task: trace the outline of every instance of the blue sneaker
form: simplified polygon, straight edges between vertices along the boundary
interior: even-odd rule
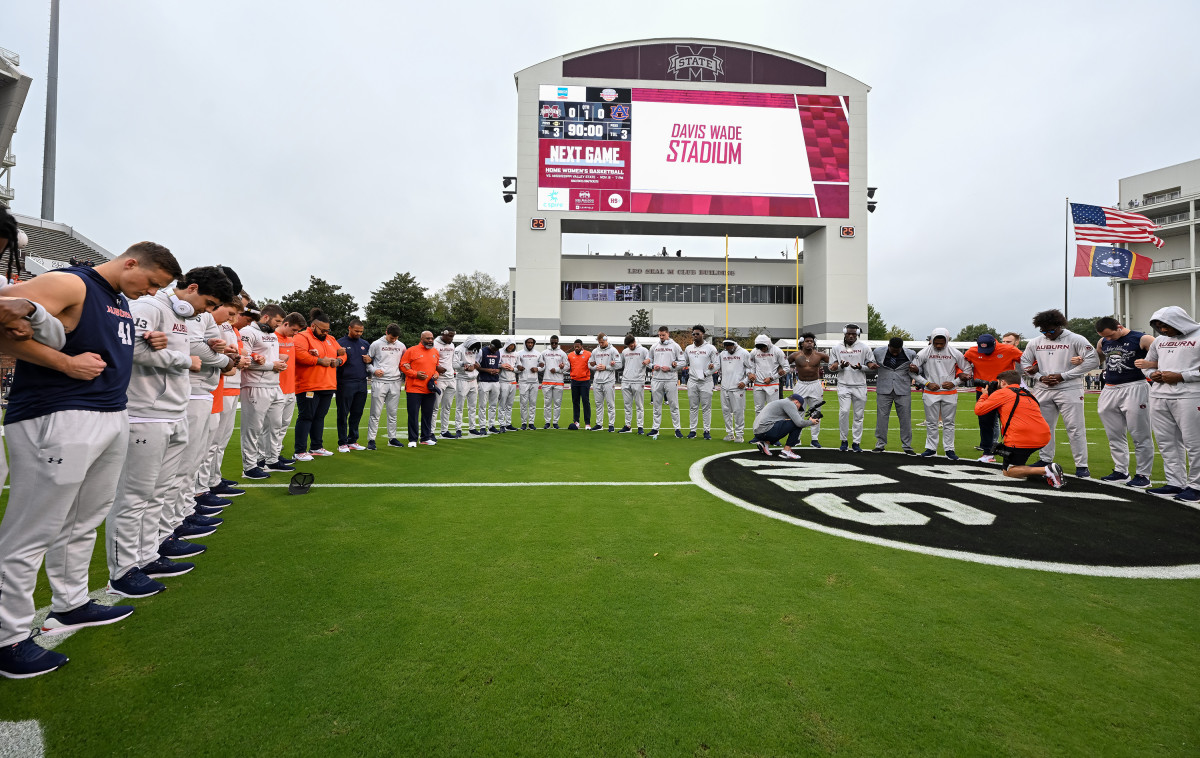
[[[236,480],[234,480],[223,478],[222,477],[221,482],[221,486],[235,487],[240,483]]]
[[[1091,476],[1090,471],[1088,467],[1084,466],[1085,467],[1077,467],[1075,474],[1076,478],[1090,478]]]
[[[1100,478],[1100,481],[1115,482],[1124,481],[1129,478],[1127,473],[1115,470],[1109,474]]]
[[[269,478],[270,474],[260,467],[257,467],[244,471],[244,476],[249,479],[260,480]]]
[[[166,586],[150,578],[136,567],[131,569],[118,579],[110,579],[106,591],[109,594],[130,598],[143,598],[152,596],[165,591]]]
[[[88,627],[105,625],[117,622],[131,615],[135,609],[131,606],[110,606],[102,605],[91,599],[87,603],[73,610],[61,613],[57,612],[51,612],[41,626],[41,634],[58,634]]]
[[[42,648],[30,637],[12,645],[0,647],[0,676],[12,679],[22,679],[35,677],[55,670],[66,664],[69,659],[65,655]]]
[[[697,433],[693,430],[692,432],[691,430],[687,436],[687,439],[696,439],[697,437]]]
[[[681,430],[676,428],[675,433],[675,437],[678,438],[683,438],[684,436]]]
[[[210,492],[193,498],[197,506],[212,507],[217,507],[222,508],[231,505],[232,501],[213,494]]]
[[[1187,502],[1196,502],[1200,501],[1200,492],[1190,487],[1186,487],[1173,498],[1176,500]]]
[[[858,443],[853,443],[851,447],[852,452],[857,452],[861,453],[862,451],[861,445]]]
[[[211,516],[218,516],[224,511],[224,506],[213,507],[211,506],[196,506],[193,512],[197,515],[213,517]]]
[[[932,457],[936,455],[936,451],[932,449],[925,449],[920,455],[920,457]]]
[[[398,439],[394,438],[390,438],[388,442],[388,446],[402,448],[405,444]]]
[[[637,430],[637,434],[639,435],[643,435],[644,431],[642,427],[638,427]]]
[[[201,554],[206,551],[206,546],[186,541],[172,535],[161,543],[158,552],[161,557],[165,557],[173,559],[193,557]]]
[[[294,467],[280,460],[267,465],[266,469],[271,472],[277,471],[282,472],[290,472],[295,471]]]
[[[945,455],[947,459],[954,461],[960,460],[956,452],[951,450],[952,451],[946,451]]]
[[[1184,488],[1168,484],[1163,486],[1146,490],[1148,493],[1158,495],[1175,495],[1180,494]]]
[[[821,443],[816,438],[810,440],[810,447],[818,449],[822,448]]]
[[[277,460],[281,463],[289,465],[293,465],[295,463],[295,459],[281,456]]]
[[[210,489],[208,494],[223,498],[230,498],[240,496],[245,494],[245,490],[240,489],[222,483],[216,487]]]
[[[712,439],[711,434],[709,431],[705,431],[704,433],[703,431],[703,439],[706,440],[710,440]]]
[[[1126,486],[1145,489],[1150,487],[1151,483],[1150,479],[1148,477],[1141,475],[1134,475],[1126,484]]]
[[[160,557],[142,568],[142,572],[147,576],[152,578],[156,577],[179,576],[190,572],[195,568],[195,564],[188,562],[178,562],[164,557]]]
[[[217,528],[210,526],[206,527],[189,525],[185,519],[185,522],[175,529],[173,533],[175,537],[185,540],[195,538],[203,537],[215,534]]]
[[[839,450],[842,452],[848,452],[849,443],[844,440],[840,442]]]
[[[223,519],[218,517],[208,516],[195,513],[184,518],[184,524],[197,527],[215,527],[223,524]]]

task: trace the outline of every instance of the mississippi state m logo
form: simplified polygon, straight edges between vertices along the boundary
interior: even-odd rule
[[[674,73],[677,80],[687,80],[716,81],[725,75],[723,68],[723,59],[717,56],[715,46],[702,46],[696,50],[686,45],[676,45],[674,54],[669,58],[668,73]]]

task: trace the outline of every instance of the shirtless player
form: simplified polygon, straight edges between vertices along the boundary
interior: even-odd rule
[[[814,333],[806,332],[801,336],[801,349],[788,358],[793,365],[796,377],[793,392],[810,400],[805,406],[810,408],[812,403],[823,400],[824,389],[820,379],[821,365],[829,363],[829,355],[816,350],[816,339]],[[810,446],[817,448],[821,447],[819,440],[820,423],[818,419],[810,428]]]

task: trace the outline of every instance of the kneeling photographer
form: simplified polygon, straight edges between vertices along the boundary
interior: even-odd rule
[[[768,402],[755,419],[753,442],[764,455],[771,456],[770,445],[787,438],[779,457],[795,460],[800,457],[792,452],[792,447],[798,444],[802,428],[816,425],[823,416],[818,409],[824,404],[824,400],[810,401],[796,392],[787,398]]]
[[[1041,413],[1038,401],[1029,390],[1020,385],[1020,372],[1009,370],[998,374],[996,381],[990,382],[984,387],[974,409],[977,417],[995,411],[1001,421],[1000,435],[1003,441],[996,446],[995,455],[1003,458],[1003,475],[1014,478],[1044,477],[1048,484],[1057,489],[1063,485],[1063,469],[1055,462],[1042,467],[1026,465],[1028,458],[1050,441],[1050,428]]]

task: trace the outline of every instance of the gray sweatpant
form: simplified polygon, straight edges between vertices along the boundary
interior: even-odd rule
[[[687,386],[687,394],[689,402],[689,413],[690,431],[697,431],[700,414],[703,413],[703,431],[709,432],[711,428],[713,385],[712,379],[693,380],[689,378]]]
[[[187,441],[176,472],[176,478],[160,515],[159,530],[159,541],[166,539],[194,509],[198,473],[204,457],[208,450],[210,422],[213,418],[211,395],[203,398],[190,398],[187,413]]]
[[[1105,430],[1115,471],[1133,474],[1130,468],[1130,449],[1127,434],[1133,438],[1137,467],[1136,474],[1149,477],[1152,471],[1154,460],[1154,450],[1149,407],[1149,383],[1140,380],[1117,385],[1107,384],[1101,392],[1098,404],[1098,414]]]
[[[744,437],[745,415],[745,389],[722,389],[720,393],[724,423],[725,428],[727,433],[733,436],[736,441],[742,441]]]
[[[1189,487],[1200,490],[1200,414],[1196,410],[1200,405],[1200,397],[1191,396],[1166,398],[1150,396],[1151,424],[1162,456],[1167,484],[1178,487]],[[1190,460],[1190,472],[1187,464]]]
[[[479,381],[479,423],[484,428],[496,427],[499,422],[500,412],[501,382]]]
[[[754,385],[753,394],[756,418],[761,413],[762,409],[766,404],[775,400],[780,399],[780,389],[778,384],[761,386]]]
[[[794,386],[793,390],[793,394],[799,394],[807,399],[806,408],[824,399],[824,388],[822,384],[819,380],[812,380],[808,381],[797,381]],[[812,440],[819,440],[820,426],[819,418],[808,430]]]
[[[531,382],[522,382],[518,384],[520,396],[519,400],[522,425],[526,425],[533,426],[536,421],[538,384]]]
[[[885,392],[876,394],[877,400],[876,434],[877,447],[886,446],[887,442],[891,411],[894,405],[899,423],[902,448],[909,449],[912,445],[912,432],[911,415],[912,393],[908,392],[902,394]]]
[[[664,402],[668,405],[670,412],[673,429],[681,430],[678,396],[678,384],[673,374],[669,380],[652,379],[651,386],[651,397],[653,412],[653,419],[652,428],[656,430],[660,428],[662,417],[662,411]]]
[[[438,384],[441,388],[442,392],[437,401],[437,409],[432,430],[436,434],[439,425],[442,433],[448,432],[454,419],[453,407],[457,397],[457,377],[447,377],[443,375],[438,380]]]
[[[607,426],[615,426],[617,422],[615,396],[615,382],[610,382],[592,384],[595,401],[595,424],[602,427]],[[606,425],[605,420],[606,410],[608,420]]]
[[[560,419],[564,386],[561,384],[543,384],[543,423],[557,425]]]
[[[479,383],[477,379],[468,379],[460,377],[457,381],[457,429],[476,429],[481,419],[479,411]],[[466,417],[466,421],[464,426],[464,412]]]
[[[957,393],[944,395],[930,392],[923,392],[922,395],[925,412],[926,428],[926,449],[936,451],[938,446],[939,432],[937,420],[941,421],[942,441],[944,452],[950,452],[955,450],[955,417],[958,397]]]
[[[210,489],[218,486],[222,480],[221,467],[224,455],[236,424],[238,396],[227,395],[222,398],[222,410],[217,417],[207,457],[199,475],[198,483],[201,487]]]
[[[500,383],[498,406],[499,411],[498,424],[506,427],[512,425],[512,411],[517,392],[517,383]]]
[[[644,408],[644,386],[641,382],[633,384],[622,384],[622,390],[625,421],[624,425],[632,429],[644,428],[645,415]],[[633,423],[636,415],[636,424]]]
[[[187,419],[169,421],[128,424],[128,453],[112,505],[106,521],[106,543],[109,573],[112,579],[119,579],[131,568],[144,566],[157,559],[162,512],[173,506],[171,497],[188,439]]]
[[[8,503],[0,527],[0,645],[11,645],[30,636],[35,609],[34,592],[38,571],[43,562],[53,595],[52,609],[58,613],[72,610],[88,602],[88,571],[98,527],[108,513],[127,454],[129,427],[127,413],[68,410],[9,424],[6,429],[10,466],[10,486]]]
[[[269,432],[270,436],[265,438],[260,446],[269,451],[264,460],[269,464],[278,462],[282,451],[285,438],[292,421],[293,413],[297,403],[295,393],[283,394],[284,399],[282,405],[272,405],[269,414],[268,422],[269,430],[264,427],[264,436]]]
[[[1042,414],[1050,429],[1051,435],[1049,443],[1039,451],[1039,460],[1050,461],[1054,460],[1056,448],[1055,437],[1058,418],[1061,414],[1066,429],[1073,457],[1076,467],[1088,467],[1088,452],[1086,436],[1086,425],[1082,389],[1040,390],[1036,387],[1032,391],[1039,403]]]
[[[280,409],[285,402],[282,390],[277,386],[252,386],[241,388],[241,426],[242,466],[244,472],[258,466],[257,461],[266,458],[271,454],[265,443],[273,438],[271,419],[273,415],[278,416]]]
[[[389,440],[397,438],[398,427],[397,423],[401,384],[399,380],[386,380],[378,378],[372,380],[370,415],[367,426],[367,439],[372,442],[376,439],[382,414],[387,413],[387,431]]]
[[[865,409],[867,390],[866,385],[853,385],[849,386],[839,383],[837,390],[837,394],[839,406],[839,428],[841,441],[850,441],[860,445],[864,426]],[[853,415],[853,428],[851,429],[851,415]]]

